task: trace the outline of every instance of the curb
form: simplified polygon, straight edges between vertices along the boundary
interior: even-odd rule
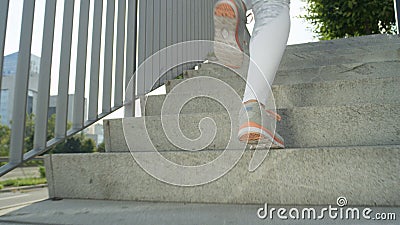
[[[0,193],[7,192],[12,192],[22,190],[27,190],[31,189],[40,188],[48,187],[48,185],[46,184],[42,184],[40,185],[24,186],[16,187],[4,188],[0,190]]]

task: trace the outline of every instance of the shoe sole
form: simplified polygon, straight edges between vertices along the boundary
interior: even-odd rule
[[[239,131],[239,140],[252,146],[255,146],[260,145],[264,146],[268,145],[275,149],[280,149],[285,148],[283,139],[277,134],[273,135],[273,132],[272,132],[267,129],[263,127],[259,127],[249,126],[245,125],[247,126],[242,126]]]
[[[236,69],[241,67],[243,63],[243,51],[240,45],[238,34],[239,24],[239,20],[237,6],[232,0],[228,2],[221,2],[216,4],[214,8],[214,14],[215,36],[214,41],[216,42],[214,48],[215,54],[221,64]]]

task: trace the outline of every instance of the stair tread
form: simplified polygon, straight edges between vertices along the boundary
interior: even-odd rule
[[[121,200],[190,202],[244,204],[262,204],[266,202],[273,204],[335,204],[338,196],[345,196],[351,205],[400,205],[400,198],[398,194],[400,162],[400,146],[361,146],[337,149],[325,148],[303,151],[293,150],[271,151],[259,168],[251,174],[248,170],[248,164],[252,156],[250,151],[246,151],[235,167],[219,179],[211,183],[195,187],[178,187],[160,181],[149,175],[138,165],[130,154],[77,154],[53,155],[45,158],[49,179],[54,185],[49,185],[50,192],[57,197]],[[185,153],[163,153],[163,156],[178,163],[189,161],[198,161],[198,159],[185,157]],[[202,152],[203,157],[214,157],[208,152]]]

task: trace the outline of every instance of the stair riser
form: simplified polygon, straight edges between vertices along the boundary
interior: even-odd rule
[[[376,46],[369,47],[365,46],[354,48],[346,49],[342,49],[323,51],[314,51],[310,52],[304,51],[293,51],[287,50],[283,56],[279,69],[283,71],[290,70],[302,69],[311,68],[317,68],[323,66],[343,64],[358,63],[381,62],[387,61],[400,60],[400,40],[399,43],[394,44],[390,45]]]
[[[285,138],[286,147],[309,147],[332,146],[350,146],[387,145],[400,144],[400,105],[357,105],[353,106],[327,107],[309,107],[278,110],[278,111],[284,119],[277,124],[277,132]],[[211,144],[205,149],[225,149],[230,139],[231,131],[231,123],[237,123],[237,114],[232,113],[232,122],[226,114],[219,112],[217,113],[180,115],[180,128],[185,135],[194,139],[200,136],[199,125],[199,121],[206,117],[210,117],[214,119],[218,130],[215,138]],[[166,137],[162,126],[159,117],[155,117],[133,118],[129,118],[124,121],[129,127],[134,127],[135,132],[144,132],[147,130],[152,141],[158,150],[179,150],[179,148],[170,143]],[[121,120],[111,120],[106,122],[106,129],[110,129],[106,134],[106,141],[110,144],[107,149],[113,151],[129,151],[124,138]],[[232,127],[232,138],[235,139],[238,129],[237,124]],[[166,122],[175,116],[167,115],[164,118]],[[176,127],[171,130],[178,130]]]
[[[80,154],[47,156],[45,160],[46,172],[49,181],[50,197],[92,199],[148,201],[165,202],[208,203],[261,204],[320,205],[336,205],[337,198],[342,196],[347,198],[349,205],[364,205],[391,206],[400,205],[400,196],[398,192],[400,181],[398,174],[400,167],[400,147],[361,147],[271,151],[265,160],[257,170],[251,173],[247,170],[251,155],[247,150],[236,166],[224,176],[214,182],[195,187],[178,187],[161,182],[146,173],[134,160],[130,153],[114,154]],[[199,158],[210,160],[220,153],[207,151],[198,153],[178,152],[167,153],[165,156],[177,163],[190,160],[197,162]]]
[[[304,52],[319,51],[336,51],[341,49],[351,51],[355,48],[361,47],[366,48],[376,46],[397,44],[400,43],[400,37],[397,35],[371,35],[367,36],[351,38],[339,39],[326,41],[322,41],[295,45],[291,45],[287,47],[287,51],[295,53],[299,52],[300,53]]]
[[[400,104],[400,77],[396,78],[376,79],[367,79],[351,81],[340,81],[291,85],[276,85],[272,86],[276,108],[280,109],[287,108],[311,106],[334,106],[367,103],[374,103],[378,104],[383,103]],[[205,94],[216,97],[216,96],[229,95],[229,93],[217,91],[218,83],[214,85],[205,80],[196,82],[184,84],[191,93],[181,93],[171,94],[169,97],[177,102],[182,102],[190,96]],[[214,112],[226,111],[221,105],[212,99],[204,97],[198,97],[185,104],[181,112],[185,114],[193,113]],[[165,95],[159,95],[157,96],[149,96],[145,104],[145,115],[149,116],[160,115],[162,106],[166,97]],[[239,98],[243,96],[245,85],[244,81],[230,78],[222,80],[237,91]],[[238,100],[232,95],[232,97],[226,105],[233,105]],[[176,86],[180,82],[170,82],[171,86]]]
[[[345,64],[326,66],[318,68],[313,68],[285,71],[278,71],[273,84],[276,85],[288,85],[310,83],[316,83],[332,81],[357,80],[371,78],[385,78],[400,77],[400,61],[387,61],[385,62],[357,63],[353,64]],[[207,76],[216,78],[226,82],[232,80],[243,80],[246,78],[238,78],[236,74],[233,72],[220,66],[213,64],[201,64],[200,70],[196,71],[195,70],[187,71],[186,76],[189,78],[199,76]],[[168,92],[182,80],[172,80],[167,83],[166,88]]]
[[[349,50],[347,49],[340,49],[336,51],[328,51],[296,53],[288,53],[284,55],[279,69],[286,70],[294,69],[311,68],[321,66],[340,64],[349,63],[356,63],[377,62],[395,60],[400,60],[400,41],[399,44],[387,45],[388,46],[364,47],[354,48]]]

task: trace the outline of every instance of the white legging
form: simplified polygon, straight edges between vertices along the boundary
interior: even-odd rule
[[[247,8],[252,9],[255,19],[255,24],[252,36],[250,42],[250,55],[251,61],[249,67],[247,78],[247,84],[242,102],[246,102],[250,100],[256,100],[260,103],[266,105],[271,92],[268,90],[268,86],[272,85],[286,46],[289,34],[290,26],[290,17],[289,8],[290,0],[244,0]]]

